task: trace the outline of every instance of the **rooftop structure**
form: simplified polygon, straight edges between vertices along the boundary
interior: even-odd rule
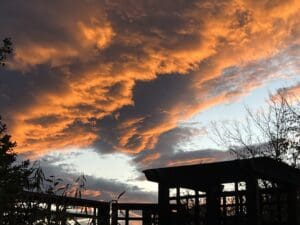
[[[263,225],[272,224],[297,225],[298,200],[299,196],[298,191],[300,187],[300,170],[289,166],[287,164],[268,158],[256,158],[185,166],[161,168],[145,170],[144,172],[148,180],[158,183],[158,198],[159,224],[164,225],[187,224],[216,225],[235,224]],[[174,210],[174,203],[176,206]]]

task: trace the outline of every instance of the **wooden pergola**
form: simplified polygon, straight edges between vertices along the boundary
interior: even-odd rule
[[[190,224],[212,225],[239,224],[257,225],[274,224],[297,225],[298,204],[300,181],[300,170],[291,167],[284,163],[268,158],[263,157],[259,158],[247,159],[203,164],[185,166],[161,168],[145,170],[144,172],[148,180],[158,183],[158,199],[159,225],[182,225],[188,220]],[[193,198],[193,206],[189,209],[188,216],[182,220],[182,199],[187,198]],[[194,195],[181,196],[180,188],[190,189],[194,191]],[[234,189],[230,191],[226,191],[226,185],[229,183],[233,185]],[[170,197],[170,189],[176,189],[176,196]],[[177,210],[172,210],[170,205],[174,202],[174,198],[177,206]],[[234,212],[228,214],[229,209]],[[243,188],[238,187],[244,184]],[[204,214],[204,218],[200,216]]]

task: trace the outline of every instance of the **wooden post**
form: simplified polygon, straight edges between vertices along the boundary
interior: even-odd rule
[[[60,213],[59,210],[59,205],[57,202],[55,205],[55,215],[54,213],[55,217],[55,223],[58,224],[59,222]]]
[[[223,209],[222,216],[225,218],[227,215],[227,207],[226,196],[222,196],[223,205],[222,208]]]
[[[248,178],[246,182],[246,197],[247,217],[247,224],[250,225],[258,225],[262,224],[260,222],[259,211],[260,213],[259,206],[259,196],[257,179],[252,177],[250,178]]]
[[[219,199],[220,191],[220,185],[215,185],[209,187],[206,193],[207,193],[207,225],[219,225],[220,213],[220,197]]]
[[[97,215],[97,208],[95,207],[93,207],[93,216],[96,217]]]
[[[142,225],[151,225],[151,212],[147,210],[144,209],[142,212],[142,219],[143,217]]]
[[[287,198],[288,208],[288,225],[297,225],[297,214],[299,213],[297,207],[297,188],[293,186],[292,186],[288,188],[288,194]]]
[[[159,212],[159,225],[170,225],[171,223],[172,218],[170,218],[170,214],[169,199],[169,187],[166,185],[162,183],[159,183],[158,188],[158,194]]]
[[[181,199],[180,192],[180,188],[178,185],[176,188],[176,219],[178,220],[180,217],[182,212],[181,211]]]
[[[67,214],[66,210],[67,206],[65,205],[63,205],[63,207],[61,215],[61,222],[62,220],[61,224],[64,225],[68,224],[67,223],[67,215],[65,214]]]
[[[99,206],[97,209],[96,219],[97,217],[96,222],[96,224],[99,225],[101,225],[102,219],[101,220],[102,213],[102,211]],[[103,221],[104,219],[104,214],[103,216]]]
[[[47,221],[49,225],[51,222],[51,207],[52,203],[50,201],[47,205]]]
[[[125,225],[129,225],[129,211],[127,208],[125,211]]]
[[[199,223],[199,191],[197,190],[195,190],[195,224],[198,225]]]
[[[281,202],[281,193],[279,187],[277,187],[276,190],[276,197],[277,211],[277,215],[279,223],[282,223],[282,219],[281,210],[282,207]]]
[[[238,181],[235,181],[234,183],[235,187],[234,192],[235,190],[235,223],[237,224],[239,223],[240,213],[240,203],[239,194],[238,185]]]
[[[180,187],[176,187],[176,200],[177,208],[181,205],[180,198]]]
[[[235,184],[235,213],[236,219],[239,215],[239,196],[238,187],[238,183],[237,181],[233,184]]]
[[[110,217],[109,212],[110,214],[110,208],[108,204],[97,208],[97,225],[110,225]]]
[[[3,208],[2,204],[0,204],[0,224],[4,224],[3,223],[4,218],[3,220],[4,211],[4,206]]]
[[[112,225],[118,225],[118,207],[117,203],[113,203],[112,206],[112,219],[111,217],[112,221]]]

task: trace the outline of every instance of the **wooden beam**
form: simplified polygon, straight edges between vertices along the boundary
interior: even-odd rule
[[[41,193],[24,191],[20,197],[20,200],[26,199],[27,200],[35,200],[46,203],[51,202],[51,204],[67,205],[78,206],[97,207],[101,207],[109,204],[108,202],[91,200],[87,199],[83,199],[71,197],[55,195],[52,195]]]
[[[181,205],[180,191],[180,187],[178,185],[176,188],[176,203],[179,208],[179,205]]]
[[[206,193],[207,193],[207,225],[218,225],[220,221],[220,185],[214,185],[209,187]]]
[[[158,188],[158,193],[159,211],[158,209],[159,215],[159,225],[170,225],[171,223],[170,213],[169,194],[169,187],[166,185],[162,183],[159,183]]]
[[[128,209],[133,210],[148,210],[157,211],[158,209],[158,205],[153,203],[118,203],[118,209],[120,210],[124,210]]]
[[[129,209],[125,210],[125,225],[129,225],[129,210],[127,210]]]
[[[288,224],[291,225],[297,225],[297,215],[299,212],[298,213],[297,192],[297,188],[293,186],[292,185],[289,189],[287,198],[288,208]]]
[[[142,213],[142,224],[145,225],[151,225],[151,212],[149,211],[143,210]]]
[[[110,207],[109,205],[105,205],[101,207],[98,207],[98,225],[110,225]]]
[[[118,225],[118,207],[117,203],[113,203],[115,204],[112,204],[112,215],[111,213],[112,217],[111,216],[112,223],[110,224],[114,225]]]
[[[195,190],[195,210],[194,208],[195,212],[195,224],[198,225],[199,223],[199,214],[200,210],[199,205],[199,191],[197,190]]]
[[[183,188],[187,188],[205,190],[210,185],[214,183],[230,183],[236,181],[241,181],[247,178],[247,174],[251,174],[262,179],[266,179],[300,186],[300,170],[291,167],[284,163],[265,157],[260,158],[256,158],[228,161],[204,164],[180,166],[176,167],[159,168],[155,169],[145,170],[144,172],[148,180],[156,182],[161,182],[168,183],[168,186],[176,188],[179,184]],[[201,173],[200,179],[196,181],[194,177],[198,177]]]
[[[260,216],[259,210],[260,212],[259,205],[259,196],[257,179],[253,177],[249,177],[246,181],[246,199],[247,215],[247,219],[248,225],[260,225]]]

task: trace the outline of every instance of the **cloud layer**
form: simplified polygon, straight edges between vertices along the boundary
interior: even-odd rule
[[[169,154],[162,155],[163,150],[155,151],[169,132],[176,132],[179,123],[212,106],[232,101],[248,93],[256,87],[275,77],[295,75],[299,72],[298,56],[300,52],[300,1],[246,1],[167,0],[163,1],[118,0],[108,1],[57,0],[49,2],[35,0],[28,2],[17,0],[3,3],[0,23],[3,35],[12,37],[15,45],[15,53],[8,67],[0,73],[0,97],[1,113],[9,124],[11,132],[18,143],[18,151],[33,155],[41,154],[55,149],[92,147],[103,153],[119,151],[134,155],[138,161],[147,165],[147,161],[164,160],[166,165],[177,164],[176,159],[167,163]],[[178,160],[184,159],[188,153],[180,153]],[[201,153],[191,153],[190,157],[200,157]]]
[[[146,191],[142,189],[137,186],[111,179],[107,179],[88,175],[85,175],[86,181],[85,186],[86,190],[83,190],[83,198],[98,200],[102,200],[107,201],[116,200],[119,194],[125,191],[126,192],[119,201],[122,202],[156,202],[157,198],[156,194],[150,191]],[[79,177],[79,174],[75,174],[76,169],[71,165],[67,165],[63,163],[63,158],[61,155],[53,156],[48,155],[43,157],[40,164],[46,177],[53,176],[53,175],[57,178],[61,178],[64,184],[69,184],[74,187],[76,184],[75,180]],[[45,182],[44,188],[47,188],[47,182]],[[70,193],[72,197],[74,193]]]

